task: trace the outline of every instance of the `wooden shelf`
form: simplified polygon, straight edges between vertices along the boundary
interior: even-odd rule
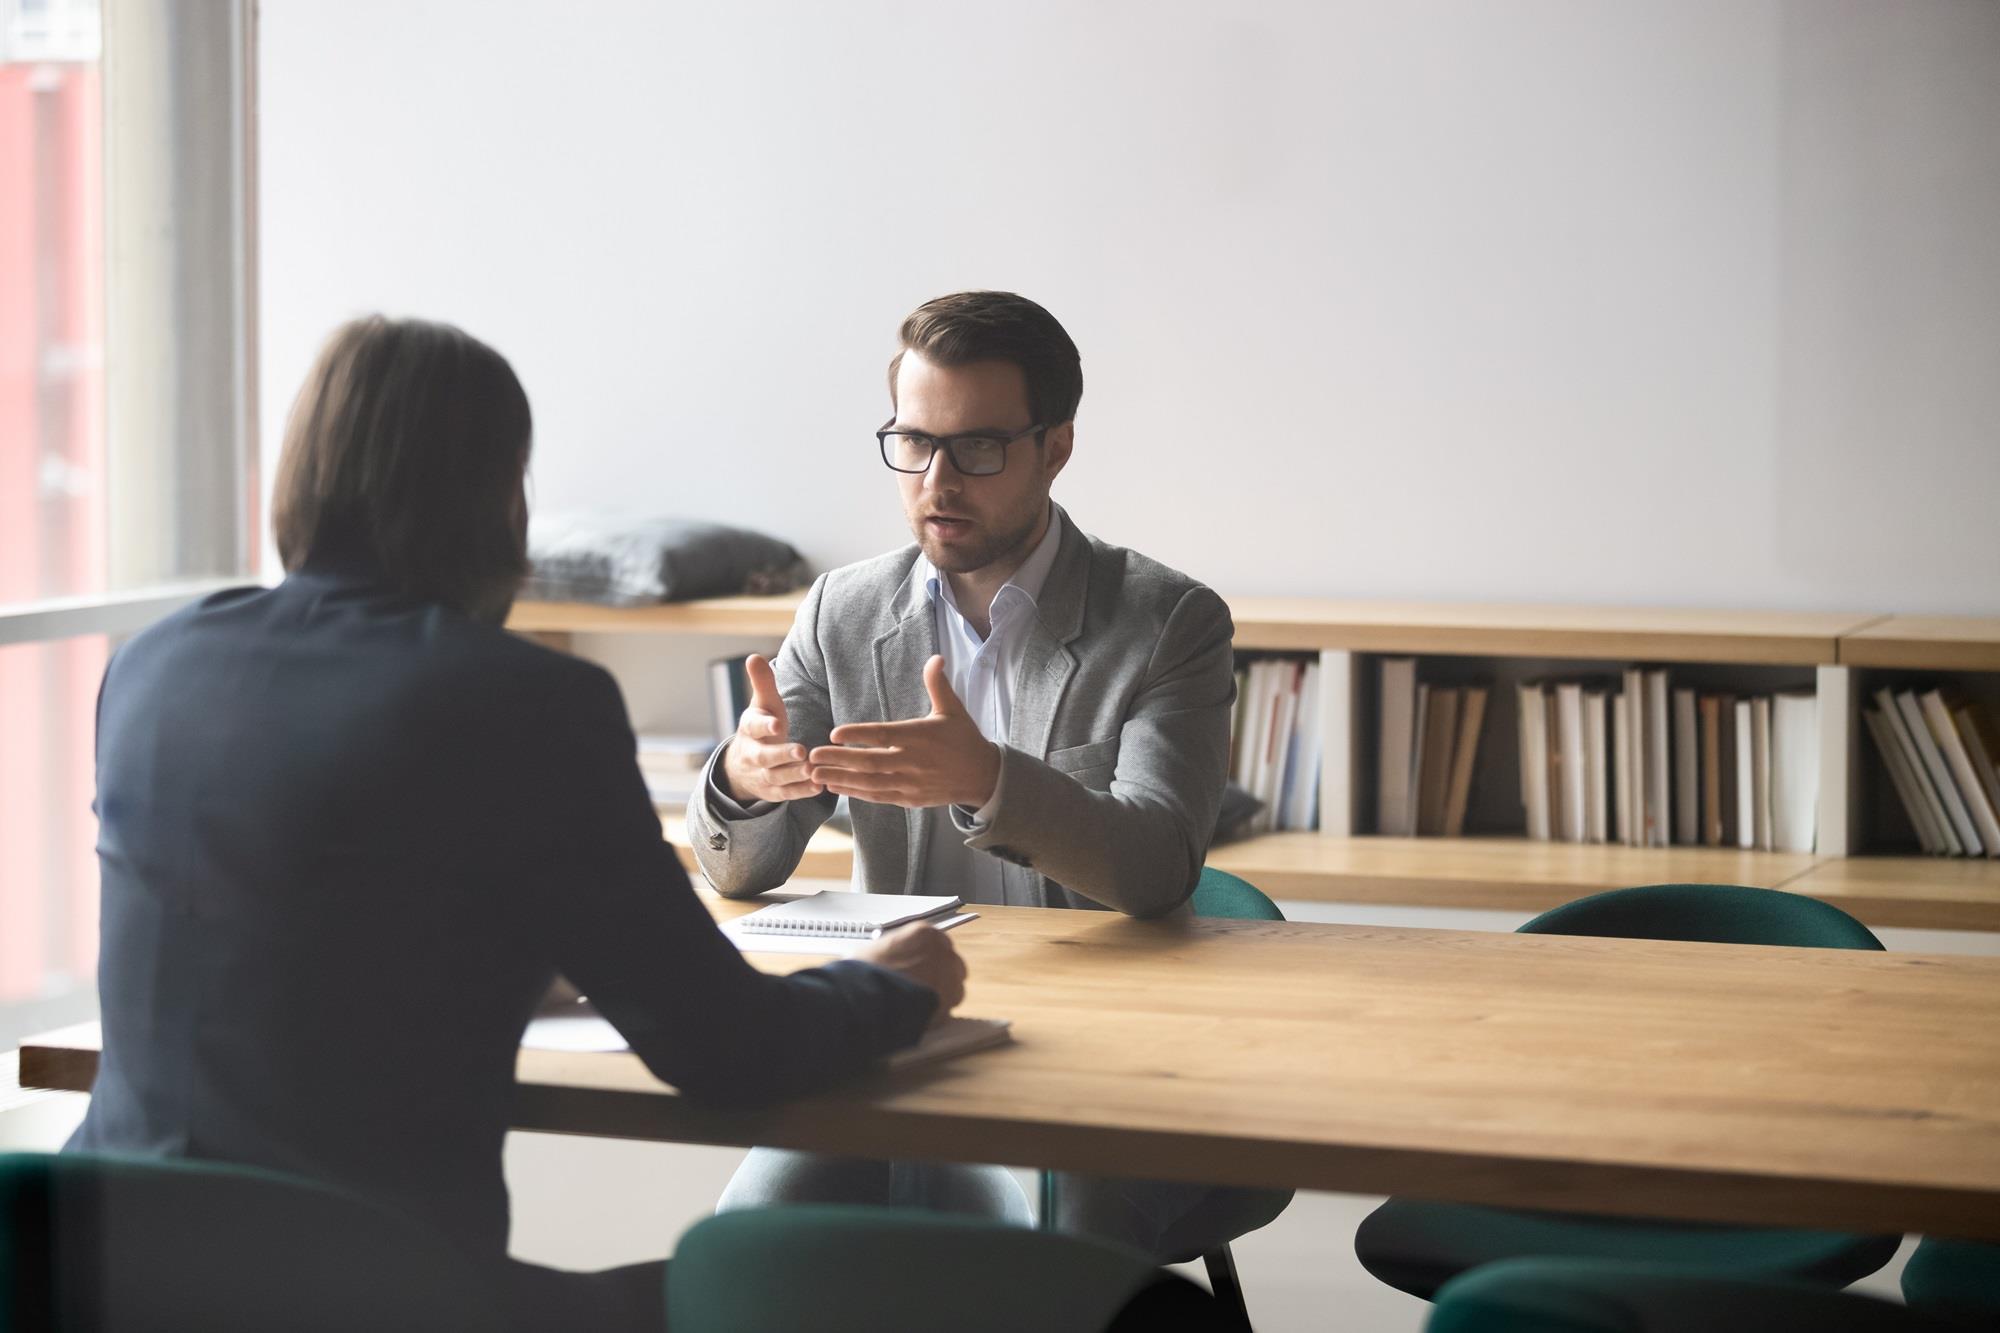
[[[1275,898],[1538,912],[1604,889],[1654,883],[1702,882],[1777,887],[1809,871],[1819,859],[1812,855],[1685,847],[1648,849],[1533,841],[1519,838],[1445,838],[1326,837],[1316,833],[1278,833],[1212,848],[1207,864],[1240,876]]]
[[[2000,617],[1888,616],[1843,638],[1840,650],[1841,665],[1916,670],[2000,671]]]
[[[780,638],[787,633],[805,593],[801,591],[773,596],[740,596],[636,607],[611,607],[562,602],[522,601],[513,605],[506,627],[522,633],[651,632],[732,635],[767,635]]]
[[[1878,618],[1863,615],[1521,605],[1403,603],[1296,598],[1230,598],[1238,649],[1343,650],[1374,652],[1778,665],[1832,665],[1839,659],[1839,641]]]
[[[1783,885],[1785,889],[1831,902],[1870,925],[1941,929],[2000,931],[2000,860],[1926,857],[1883,857],[1860,855],[1841,858],[1822,858],[1805,874]]]

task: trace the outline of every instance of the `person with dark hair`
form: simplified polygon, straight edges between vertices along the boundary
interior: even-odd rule
[[[506,1260],[510,1211],[501,1166],[518,1046],[529,1018],[558,973],[586,993],[652,1071],[689,1097],[732,1106],[818,1089],[913,1041],[963,997],[964,967],[946,936],[927,926],[893,933],[849,960],[779,978],[754,971],[717,930],[660,834],[618,688],[603,669],[506,633],[500,626],[525,569],[528,400],[503,357],[451,326],[372,317],[339,329],[315,364],[290,415],[272,510],[285,581],[219,593],[152,626],[117,651],[101,685],[97,739],[103,1056],[89,1110],[69,1146],[75,1150],[208,1159],[271,1168],[345,1188],[436,1229],[488,1270],[525,1327],[657,1329],[664,1324],[663,1262],[594,1274],[556,1272]]]
[[[810,835],[846,796],[854,835],[855,886],[876,893],[955,893],[974,903],[1109,909],[1151,918],[1182,910],[1200,875],[1225,782],[1234,686],[1231,616],[1206,586],[1150,559],[1084,535],[1049,495],[1072,453],[1083,377],[1076,345],[1047,309],[1014,293],[975,290],[930,300],[906,318],[888,380],[894,414],[875,435],[879,461],[895,475],[915,545],[822,575],[807,595],[774,665],[750,657],[751,707],[711,762],[687,816],[700,866],[722,894],[746,897],[780,885],[795,871]],[[801,1199],[899,1202],[1029,1221],[1022,1192],[1000,1168],[850,1161],[757,1149],[723,1195],[723,1208]],[[1165,1258],[1211,1247],[1275,1215],[1268,1193],[1076,1177],[1060,1183],[1058,1226],[1133,1243]]]

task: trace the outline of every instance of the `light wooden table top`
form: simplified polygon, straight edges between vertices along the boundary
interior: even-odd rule
[[[523,1128],[661,1140],[1049,1166],[1149,1177],[1438,1197],[1507,1205],[1859,1230],[1918,1231],[2000,1240],[2000,959],[1236,921],[1141,922],[1106,913],[982,907],[983,917],[953,933],[972,970],[966,1013],[1015,1019],[1015,1043],[923,1070],[867,1075],[826,1094],[755,1112],[721,1112],[690,1106],[628,1056],[522,1052],[517,1124]],[[95,1069],[95,1029],[86,1027],[24,1045],[23,1083],[85,1089]],[[756,961],[780,972],[811,961],[772,954]],[[716,902],[720,917],[749,905]]]

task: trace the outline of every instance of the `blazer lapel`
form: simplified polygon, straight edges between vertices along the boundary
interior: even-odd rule
[[[899,618],[893,627],[873,643],[881,720],[898,721],[924,717],[931,709],[923,679],[924,665],[938,650],[935,619],[924,574],[924,563],[919,559],[897,600],[895,610]],[[905,893],[915,893],[925,861],[930,822],[928,810],[905,809],[907,861],[902,876]],[[896,877],[890,872],[882,876],[893,883]]]
[[[1015,678],[1008,741],[1012,747],[1039,759],[1046,758],[1051,733],[1077,661],[1066,646],[1082,632],[1090,565],[1089,544],[1060,507],[1055,507],[1056,521],[1062,525],[1058,553],[1037,603],[1037,620],[1030,626]]]

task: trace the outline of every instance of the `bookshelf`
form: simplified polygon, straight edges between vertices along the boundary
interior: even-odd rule
[[[2000,700],[2000,618],[1417,603],[1251,597],[1230,599],[1238,651],[1319,654],[1323,769],[1320,832],[1267,834],[1214,848],[1208,861],[1287,899],[1536,911],[1603,888],[1654,882],[1727,882],[1779,888],[1825,898],[1873,925],[2000,931],[2000,859],[1950,860],[1910,855],[1892,831],[1903,816],[1862,731],[1860,708],[1880,682],[1939,679],[1990,705]],[[1482,670],[1504,679],[1552,663],[1612,669],[1634,663],[1685,665],[1694,678],[1810,684],[1818,697],[1820,777],[1817,852],[1786,853],[1685,846],[1654,848],[1534,841],[1481,828],[1465,838],[1386,838],[1363,833],[1373,741],[1371,678],[1379,655],[1417,656],[1449,676]],[[508,626],[567,648],[574,634],[642,633],[783,638],[802,593],[624,609],[532,602],[517,603]],[[822,830],[798,873],[815,878],[846,878],[851,872],[851,842]],[[1510,741],[1480,759],[1482,773],[1512,765]],[[665,828],[687,863],[693,858],[675,818]]]

